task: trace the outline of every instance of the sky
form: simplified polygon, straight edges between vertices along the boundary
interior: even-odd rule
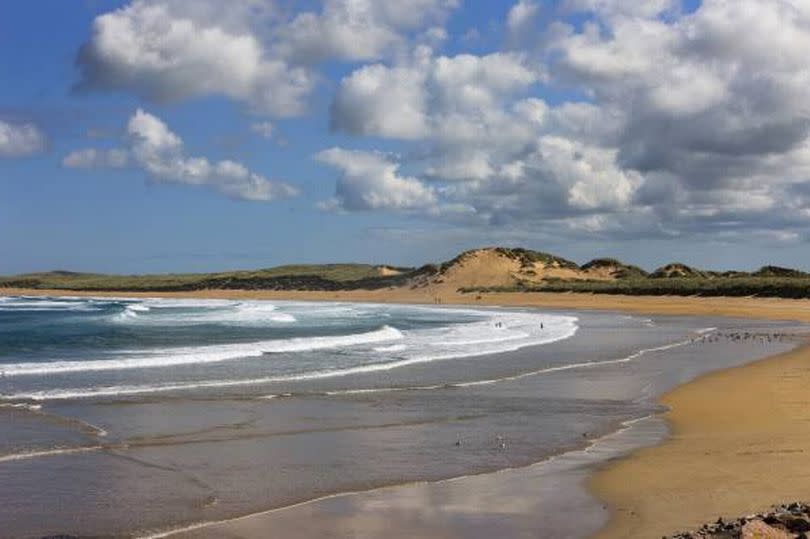
[[[265,267],[287,263],[358,262],[415,265],[451,258],[461,250],[490,245],[519,246],[552,252],[582,263],[594,257],[614,256],[650,269],[675,260],[711,269],[753,269],[768,263],[810,269],[810,103],[810,4],[804,0],[397,0],[131,0],[31,0],[0,2],[0,275],[54,269],[124,273],[206,271]]]

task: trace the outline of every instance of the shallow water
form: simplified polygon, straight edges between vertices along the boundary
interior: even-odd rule
[[[706,371],[743,363],[793,347],[791,324],[697,318],[634,317],[611,313],[573,313],[507,309],[472,309],[323,303],[11,298],[0,303],[0,457],[0,521],[9,537],[55,533],[132,534],[233,517],[331,494],[420,480],[434,480],[527,465],[580,448],[618,429],[622,422],[656,413],[655,396]],[[576,489],[570,472],[556,474],[560,497],[587,500],[592,522],[599,522],[600,508]],[[563,531],[549,516],[544,532]]]

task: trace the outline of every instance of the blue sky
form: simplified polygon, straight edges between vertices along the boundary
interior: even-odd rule
[[[675,1],[567,0],[562,2],[406,0],[400,10],[372,1],[278,2],[250,0],[234,1],[224,17],[219,2],[172,0],[3,3],[0,11],[0,274],[53,269],[114,272],[202,271],[269,266],[282,263],[355,261],[414,265],[449,258],[462,249],[491,244],[520,245],[554,252],[581,261],[610,254],[649,267],[676,259],[714,268],[751,268],[768,262],[810,268],[807,250],[810,147],[803,94],[810,68],[801,51],[810,14],[798,0],[679,2]],[[758,37],[773,58],[733,36]],[[787,30],[776,40],[769,22]],[[257,125],[271,125],[269,136],[259,134]]]

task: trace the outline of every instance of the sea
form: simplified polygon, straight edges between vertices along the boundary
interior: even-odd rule
[[[804,328],[795,323],[691,317],[648,317],[606,312],[357,303],[146,298],[0,296],[0,523],[0,537],[38,537],[55,534],[149,536],[349,492],[478,475],[536,465],[618,439],[631,423],[660,415],[657,399],[662,393],[703,373],[744,363],[793,348]],[[560,482],[554,499],[584,500],[592,515],[564,533],[551,514],[542,520],[543,507],[532,506],[532,517],[548,536],[586,536],[605,519],[600,503],[587,497],[569,468],[543,482]],[[660,440],[666,431],[652,428],[650,436],[615,442],[623,450]],[[579,468],[599,464],[587,458]]]

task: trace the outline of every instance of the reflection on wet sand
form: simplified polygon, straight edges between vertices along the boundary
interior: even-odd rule
[[[618,432],[599,439],[585,449],[571,452],[528,467],[431,483],[421,483],[339,495],[219,523],[203,524],[169,534],[159,534],[152,537],[170,536],[176,539],[283,537],[311,538],[332,537],[384,537],[391,539],[422,537],[439,539],[508,537],[513,538],[536,538],[546,532],[560,539],[585,537],[598,530],[607,521],[607,511],[593,500],[581,486],[594,465],[623,454],[633,448],[659,441],[666,435],[666,428],[660,419],[651,417],[628,423]]]

